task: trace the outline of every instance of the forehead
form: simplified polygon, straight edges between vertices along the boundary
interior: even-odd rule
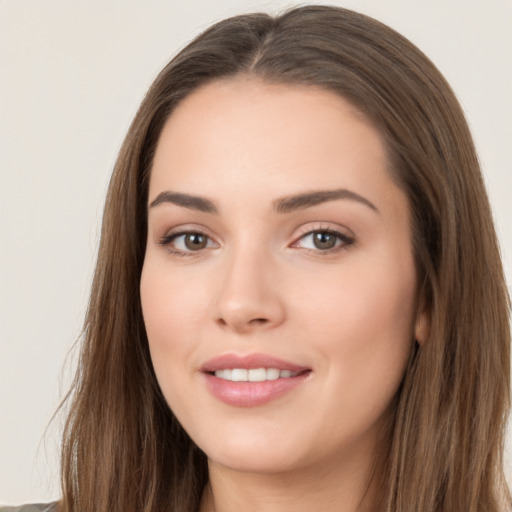
[[[203,195],[216,195],[221,187],[224,192],[258,194],[270,197],[302,192],[306,189],[335,188],[369,189],[366,193],[377,196],[378,189],[392,185],[387,169],[388,163],[385,146],[379,132],[352,104],[333,92],[309,86],[269,85],[257,80],[244,78],[210,83],[193,92],[180,103],[167,121],[161,133],[154,159],[150,184],[150,198],[162,190],[169,188],[184,192],[200,189]]]

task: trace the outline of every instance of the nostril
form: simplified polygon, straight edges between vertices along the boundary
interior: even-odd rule
[[[252,323],[263,324],[268,322],[268,320],[264,318],[256,318],[251,321]]]
[[[238,330],[244,330],[251,329],[251,327],[264,326],[270,322],[269,319],[261,317],[247,320],[243,320],[236,318],[224,318],[220,317],[216,320],[218,327],[225,328],[230,326]]]

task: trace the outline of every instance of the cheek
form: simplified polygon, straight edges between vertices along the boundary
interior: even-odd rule
[[[195,282],[187,272],[176,272],[170,271],[168,262],[167,265],[164,257],[162,263],[157,256],[151,256],[145,261],[141,277],[140,290],[143,314],[149,340],[157,340],[164,341],[169,339],[172,332],[178,331],[183,334],[192,330],[203,313],[206,305],[206,295],[200,282]]]
[[[156,375],[164,394],[175,387],[171,385],[171,381],[192,370],[186,366],[196,348],[196,331],[205,315],[206,303],[206,295],[200,286],[169,270],[166,266],[150,261],[145,263],[142,273],[140,287],[142,310],[152,360]]]
[[[361,264],[348,265],[330,279],[321,280],[323,286],[316,286],[316,293],[309,295],[309,299],[297,304],[298,317],[311,320],[302,327],[323,357],[322,364],[327,367],[332,380],[337,380],[336,385],[351,389],[354,402],[370,395],[375,396],[376,388],[389,395],[394,393],[403,375],[413,341],[415,297],[415,276],[412,261],[402,265],[395,263],[403,260],[390,258],[388,264],[381,259],[379,265]]]

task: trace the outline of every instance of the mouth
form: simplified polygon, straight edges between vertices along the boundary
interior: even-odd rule
[[[263,405],[282,396],[291,392],[301,384],[307,381],[312,369],[262,354],[254,354],[243,356],[231,354],[226,354],[208,361],[201,369],[208,389],[215,398],[228,405],[240,407],[251,407]]]
[[[255,382],[272,381],[278,379],[291,378],[301,374],[303,372],[297,371],[285,370],[281,370],[277,368],[253,368],[249,369],[241,368],[235,368],[231,369],[222,369],[209,373],[218,378],[234,382]]]

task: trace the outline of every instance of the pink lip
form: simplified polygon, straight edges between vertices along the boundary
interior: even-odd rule
[[[233,354],[224,354],[205,363],[201,369],[208,389],[217,399],[231,406],[246,407],[252,407],[265,404],[291,391],[305,381],[311,373],[311,369],[263,354],[252,354],[245,356],[240,356]],[[258,368],[276,368],[282,370],[288,370],[301,373],[294,377],[258,382],[234,382],[216,377],[213,373],[217,370],[235,368],[253,369]]]
[[[310,368],[298,365],[264,354],[255,353],[241,356],[234,354],[224,354],[208,361],[201,367],[201,371],[206,372],[213,372],[217,370],[239,368],[251,369],[262,368],[276,368],[282,370],[289,370],[295,372],[302,372],[310,369]]]

